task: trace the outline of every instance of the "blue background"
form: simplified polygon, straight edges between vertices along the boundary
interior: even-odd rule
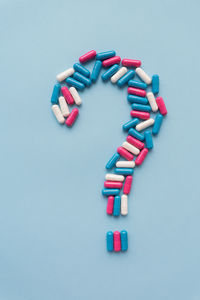
[[[200,1],[135,1],[131,0],[117,1],[11,1],[0,1],[1,63],[1,108],[0,125],[1,129],[0,166],[1,183],[0,196],[0,300],[79,300],[101,299],[174,300],[200,300],[200,235],[199,168],[199,66],[200,45],[199,34],[200,20],[199,15]],[[101,80],[81,94],[83,102],[78,120],[72,129],[59,126],[51,112],[50,98],[56,75],[71,66],[83,53],[95,48],[98,52],[115,49],[121,57],[142,59],[144,69],[150,74],[159,73],[161,81],[160,95],[165,99],[169,114],[165,119],[159,135],[154,142],[155,147],[141,168],[137,169],[134,176],[133,190],[129,198],[129,216],[116,219],[106,215],[106,200],[101,195],[105,172],[104,165],[125,138],[120,126],[129,119],[129,107],[126,100],[126,90],[117,88],[110,83],[103,84]],[[105,235],[107,230],[120,230],[126,228],[129,234],[129,251],[124,254],[110,254],[106,252]]]

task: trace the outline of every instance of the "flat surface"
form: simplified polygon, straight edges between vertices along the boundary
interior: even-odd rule
[[[1,183],[0,198],[0,300],[98,300],[102,299],[117,300],[126,299],[147,300],[200,300],[200,255],[199,144],[199,57],[200,49],[199,34],[200,22],[199,15],[200,1],[121,1],[8,1],[0,1],[1,61],[1,110],[0,125],[1,129],[0,166]],[[129,119],[129,106],[126,100],[126,89],[121,90],[109,83],[103,84],[101,80],[81,94],[83,102],[78,121],[72,129],[59,126],[50,111],[50,99],[55,76],[76,62],[78,57],[92,48],[99,52],[115,49],[120,56],[142,60],[144,69],[151,75],[158,73],[161,79],[161,94],[165,99],[169,113],[158,136],[154,141],[154,149],[142,167],[135,172],[133,189],[129,199],[129,216],[116,218],[105,215],[106,201],[101,195],[105,172],[104,166],[117,147],[124,141],[125,137],[120,126]],[[107,254],[105,246],[105,234],[107,230],[113,230],[127,228],[129,235],[129,251],[125,254]]]

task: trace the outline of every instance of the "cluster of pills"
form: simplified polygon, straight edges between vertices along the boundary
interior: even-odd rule
[[[106,236],[107,244],[107,250],[110,252],[114,251],[116,252],[123,251],[127,251],[128,249],[128,234],[126,230],[122,230],[121,232],[117,231],[116,231],[113,233],[112,231],[108,231]]]

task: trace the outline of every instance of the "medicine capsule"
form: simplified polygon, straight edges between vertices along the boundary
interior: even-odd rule
[[[138,67],[137,69],[136,67],[136,73],[140,79],[146,83],[147,85],[151,84],[151,78],[146,74],[142,68]]]
[[[86,77],[90,77],[90,71],[86,68],[81,65],[82,64],[76,63],[75,63],[73,67],[75,71],[79,72],[81,74]]]
[[[117,85],[120,87],[124,86],[130,79],[134,77],[135,73],[135,71],[133,70],[129,70],[127,73],[118,80]]]
[[[106,174],[105,179],[108,181],[118,181],[123,182],[124,180],[124,176],[120,175],[112,174],[107,173],[109,174]]]
[[[55,83],[53,90],[51,98],[51,103],[54,104],[58,104],[58,98],[60,94],[61,85],[58,83],[56,85]]]
[[[60,110],[61,110],[63,116],[65,117],[69,116],[70,112],[68,106],[64,97],[62,96],[60,96],[59,99]]]
[[[114,244],[113,233],[114,232],[108,231],[106,236],[107,244],[107,251],[112,252],[114,248]]]
[[[69,90],[73,98],[75,103],[77,104],[75,105],[79,105],[77,106],[81,105],[82,101],[79,94],[76,89],[75,87],[70,87]]]
[[[135,118],[131,120],[124,124],[123,125],[123,130],[125,130],[125,131],[130,129],[130,128],[134,127],[139,123],[139,119],[137,118]]]
[[[123,147],[119,147],[118,149],[117,147],[117,152],[123,157],[128,160],[133,160],[134,156],[125,149]]]
[[[119,216],[120,215],[121,201],[121,197],[119,196],[115,196],[114,203],[113,212],[113,216]]]
[[[133,168],[115,168],[115,173],[118,174],[127,176],[128,175],[132,175],[133,173]]]
[[[154,95],[152,92],[148,92],[147,94],[147,98],[151,107],[151,108],[153,112],[157,112],[158,108]]]
[[[97,60],[94,65],[93,70],[91,76],[91,80],[92,82],[96,82],[101,70],[102,64],[103,63],[99,60]]]
[[[127,139],[127,143],[128,142],[137,148],[141,150],[142,149],[144,148],[144,143],[133,137],[129,135],[128,134],[126,141]]]
[[[154,94],[158,94],[159,92],[159,76],[156,74],[152,76],[152,91]]]
[[[135,162],[133,161],[119,161],[116,163],[116,167],[119,168],[134,168],[135,166]]]
[[[141,165],[143,162],[145,158],[148,153],[148,149],[146,148],[144,148],[140,153],[136,159],[135,162],[136,165]]]
[[[118,56],[114,56],[114,57],[104,60],[103,61],[102,65],[104,66],[102,67],[108,67],[115,64],[119,64],[121,60],[122,59]]]
[[[144,139],[144,135],[136,130],[136,129],[131,128],[130,130],[129,128],[128,134],[141,141],[145,140]]]
[[[147,98],[137,96],[131,95],[133,94],[128,94],[127,99],[130,103],[133,103],[144,104],[144,105],[148,103],[148,102]]]
[[[114,234],[114,251],[117,252],[121,251],[121,239],[120,232],[119,231],[115,231]]]
[[[126,215],[128,214],[128,199],[127,195],[124,195],[124,193],[121,197],[121,215],[125,216]]]
[[[158,106],[160,112],[164,117],[167,113],[167,111],[163,98],[161,97],[157,97],[156,100],[156,102]]]
[[[137,96],[144,97],[146,96],[146,91],[144,90],[132,87],[128,87],[127,91],[128,91],[129,94],[132,94]]]
[[[123,75],[127,73],[127,71],[128,71],[126,67],[122,67],[111,77],[111,81],[113,84],[117,82]]]
[[[123,143],[122,146],[124,148],[135,155],[138,155],[140,152],[140,150],[131,144],[126,141],[126,142]]]
[[[121,236],[121,251],[127,251],[128,249],[128,234],[126,230],[122,230],[120,234]]]
[[[123,187],[123,183],[118,181],[105,181],[104,183],[104,187],[107,188],[112,188],[110,189],[115,188],[113,189],[117,188],[115,189],[121,189]]]
[[[133,110],[130,112],[131,116],[135,118],[135,117],[141,119],[145,120],[150,118],[150,113],[148,112],[146,112]]]
[[[106,188],[102,190],[102,194],[105,196],[109,196],[118,195],[120,191],[119,189],[106,189]]]
[[[71,127],[73,125],[77,118],[79,113],[79,110],[76,108],[74,108],[71,112],[66,121],[67,122],[65,122],[68,127]]]
[[[114,196],[109,196],[108,199],[106,212],[108,213],[106,214],[112,215],[113,214],[114,202]]]
[[[106,81],[110,79],[112,75],[113,75],[119,70],[119,66],[118,64],[114,64],[114,65],[110,67],[107,71],[103,73],[101,77],[102,79],[102,80]]]
[[[125,195],[128,195],[130,192],[132,184],[132,181],[133,177],[131,176],[127,176],[125,182],[123,192]]]
[[[146,148],[148,149],[152,149],[153,147],[153,142],[152,135],[150,130],[146,130],[144,134],[145,138]]]
[[[149,112],[151,111],[151,107],[148,105],[144,105],[136,103],[133,103],[131,106],[133,110],[135,110]]]
[[[90,60],[91,60],[96,57],[96,51],[94,50],[92,50],[88,52],[80,57],[79,60],[80,63],[85,63],[89,61]]]
[[[80,82],[89,87],[91,84],[92,83],[90,79],[77,72],[75,72],[73,76],[74,79]]]
[[[66,101],[69,105],[73,105],[74,104],[74,100],[70,92],[66,86],[63,86],[61,89],[61,91]]]
[[[127,59],[123,59],[122,61],[122,65],[128,67],[136,67],[136,68],[141,66],[141,61],[139,60]]]
[[[110,159],[106,165],[106,169],[112,169],[115,165],[115,163],[119,160],[120,156],[118,153],[115,153]]]
[[[153,135],[159,134],[158,133],[159,131],[163,120],[163,116],[161,114],[157,114],[156,118],[155,119],[154,125],[152,131]]]
[[[74,74],[75,70],[74,72],[74,68],[70,68],[61,73],[56,76],[58,77],[56,77],[59,82],[62,82],[63,81],[68,77]]]
[[[117,53],[113,50],[109,51],[103,52],[100,53],[97,53],[96,58],[98,60],[105,60],[109,58],[114,57],[116,54]]]
[[[71,86],[75,87],[76,89],[83,90],[85,87],[86,86],[82,83],[78,81],[71,77],[69,77],[66,79],[66,83]]]
[[[147,89],[147,84],[145,83],[133,80],[129,80],[128,82],[128,86],[131,86],[136,88],[143,89],[143,90]]]
[[[150,119],[144,121],[139,123],[139,124],[136,125],[136,130],[139,131],[146,129],[148,127],[152,126],[154,123],[154,119],[150,118]]]
[[[62,124],[66,121],[65,120],[58,105],[54,104],[56,105],[52,105],[52,110],[57,120],[60,124]]]

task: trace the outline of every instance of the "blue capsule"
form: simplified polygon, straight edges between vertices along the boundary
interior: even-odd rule
[[[144,139],[144,134],[143,134],[139,132],[135,129],[131,128],[130,130],[129,128],[128,134],[132,136],[141,141],[145,140]]]
[[[119,69],[120,68],[118,64],[114,64],[114,65],[110,67],[107,71],[103,73],[101,77],[102,79],[102,80],[106,81],[110,79]]]
[[[112,169],[115,165],[115,163],[119,160],[120,156],[118,153],[115,153],[111,158],[106,165],[106,169]]]
[[[128,82],[128,86],[133,86],[131,87],[139,88],[144,90],[147,89],[147,84],[145,83],[133,80],[129,80]]]
[[[144,104],[144,105],[148,103],[148,102],[147,98],[133,95],[129,94],[128,93],[127,100],[131,103],[133,103]]]
[[[103,195],[106,196],[112,196],[119,195],[120,191],[119,189],[103,189],[102,192]]]
[[[121,251],[127,251],[128,249],[128,234],[126,230],[122,230],[120,233],[121,239]]]
[[[90,79],[77,72],[75,72],[73,76],[74,79],[79,81],[85,85],[88,86],[90,86],[92,82],[91,81]]]
[[[131,106],[133,110],[135,110],[149,112],[151,111],[151,109],[150,105],[146,105],[135,103],[134,102]]]
[[[129,71],[117,81],[117,85],[120,87],[121,87],[127,83],[130,79],[134,77],[135,73],[135,71],[133,70],[131,70]]]
[[[103,52],[100,53],[97,53],[96,58],[98,60],[104,60],[115,56],[116,54],[117,53],[113,50],[109,51]]]
[[[119,196],[115,196],[114,203],[113,212],[113,216],[119,216],[120,215],[121,203],[121,197]]]
[[[68,77],[66,80],[66,82],[67,84],[76,88],[80,90],[83,90],[85,87],[86,86],[82,83],[78,81],[71,77]]]
[[[123,125],[123,130],[125,130],[125,131],[130,129],[130,128],[134,127],[139,123],[139,119],[137,118],[135,118],[131,120],[124,124]]]
[[[108,231],[106,235],[107,247],[107,251],[112,252],[113,250],[113,243],[114,245],[113,236],[113,232],[112,231]]]
[[[153,135],[159,134],[157,133],[159,132],[163,119],[163,114],[162,116],[159,112],[159,115],[158,113],[155,119],[154,125],[152,131]]]
[[[97,60],[94,65],[91,76],[91,80],[92,82],[96,82],[96,81],[98,77],[102,66],[102,62],[99,60]]]
[[[90,76],[90,71],[86,68],[80,64],[79,63],[75,63],[73,66],[74,70],[82,74],[83,76],[88,77]]]
[[[125,175],[132,175],[133,173],[133,168],[115,168],[115,172],[116,174]]]
[[[147,150],[148,149],[152,149],[153,147],[153,141],[152,134],[150,130],[146,130],[144,133],[145,141]]]
[[[156,74],[152,76],[152,92],[155,94],[159,93],[159,76]]]
[[[51,98],[51,103],[54,104],[58,104],[58,98],[60,94],[61,85],[58,83],[56,85],[55,83],[53,90]]]

